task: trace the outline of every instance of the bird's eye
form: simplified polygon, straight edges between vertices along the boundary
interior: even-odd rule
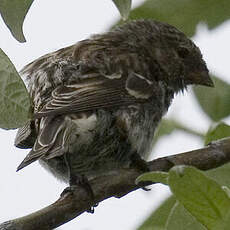
[[[186,58],[188,56],[189,52],[189,50],[187,48],[183,47],[179,47],[178,50],[178,55],[182,58]]]

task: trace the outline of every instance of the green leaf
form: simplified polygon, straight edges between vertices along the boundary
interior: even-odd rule
[[[0,127],[6,129],[12,129],[20,127],[24,125],[31,115],[30,98],[26,88],[23,82],[17,72],[15,68],[9,59],[4,52],[0,48]]]
[[[171,189],[173,193],[179,201],[198,221],[211,230],[223,230],[226,223],[230,215],[230,200],[228,196],[218,183],[208,177],[201,171],[192,167],[180,166],[176,166],[171,169],[169,173],[169,184]]]
[[[230,115],[230,85],[226,82],[216,77],[212,77],[215,87],[216,88],[205,88],[201,86],[194,87],[193,90],[195,94],[196,98],[204,112],[214,121],[218,122],[220,120]]]
[[[177,202],[171,210],[171,212],[167,221],[165,230],[206,230],[206,228],[197,221],[183,206]]]
[[[204,135],[201,133],[197,132],[197,131],[187,127],[178,121],[174,119],[162,119],[162,120],[156,133],[154,139],[155,140],[165,135],[168,135],[172,133],[173,131],[178,130],[183,131],[192,135],[202,137],[203,139]]]
[[[24,19],[33,1],[34,0],[1,0],[0,3],[0,13],[4,21],[14,37],[20,42],[24,42],[26,41],[22,30],[22,26],[24,21]]]
[[[230,222],[230,214],[229,213],[227,214],[228,218],[226,218],[226,220],[221,226],[219,229],[222,230],[229,230]]]
[[[174,197],[169,197],[165,202],[160,205],[160,207],[153,211],[151,215],[146,219],[139,229],[140,230],[148,230],[153,229],[152,225],[153,227],[154,225],[154,230],[165,230],[165,223],[170,221],[170,225],[171,224],[174,225],[174,223],[171,223],[172,220],[170,220],[172,214],[173,215],[174,221],[180,223],[182,223],[180,221],[186,220],[187,223],[191,223],[191,225],[187,226],[186,225],[186,223],[184,223],[187,228],[188,226],[188,230],[190,230],[189,226],[191,226],[191,230],[200,230],[199,228],[195,228],[196,225],[200,225],[201,230],[202,229],[201,225],[197,223],[199,222],[194,223],[193,221],[195,221],[193,217],[192,216],[190,220],[187,218],[189,217],[188,210],[187,212],[185,208],[183,213],[180,209],[175,208],[175,210],[171,210],[176,201]],[[225,188],[223,188],[227,186],[230,187],[230,163],[229,163],[217,168],[206,171],[205,174],[213,179],[218,183],[222,185],[222,189],[227,193]],[[176,217],[174,212],[179,212],[178,217],[177,215]],[[179,230],[179,226],[178,229],[174,228],[175,230]]]
[[[178,123],[175,120],[171,119],[162,119],[160,123],[159,127],[155,135],[154,140],[155,141],[159,138],[165,135],[169,135],[170,134],[177,129],[177,127]]]
[[[161,183],[167,185],[168,185],[168,176],[169,174],[165,172],[159,171],[153,171],[155,172],[151,172],[145,173],[141,175],[137,178],[135,182],[137,183],[135,184],[137,184],[142,181],[150,181],[156,183]]]
[[[118,9],[120,13],[123,20],[127,20],[128,17],[130,12],[132,1],[133,0],[112,0]]]
[[[172,196],[167,199],[155,210],[153,212],[144,222],[138,229],[139,230],[165,230],[165,226],[169,215],[171,211],[171,210],[176,202],[176,200],[174,196]],[[154,225],[154,229],[153,227]]]
[[[206,171],[205,174],[216,181],[216,182],[222,186],[225,186],[230,187],[230,163],[226,163],[228,164],[225,164],[220,167],[210,170]]]
[[[222,138],[229,137],[230,135],[230,126],[222,122],[218,124],[214,127],[211,127],[208,131],[205,138],[205,145],[209,144],[211,142]]]
[[[226,186],[222,186],[222,189],[225,191],[229,198],[230,198],[230,189]]]
[[[230,0],[218,0],[220,1],[212,0],[207,0],[203,1],[197,0],[160,0],[146,0],[142,5],[131,11],[129,19],[149,18],[161,21],[167,22],[175,26],[189,36],[193,36],[195,34],[197,25],[202,22],[206,23],[209,28],[214,28],[230,18]]]

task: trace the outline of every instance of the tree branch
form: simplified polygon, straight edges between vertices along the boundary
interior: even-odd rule
[[[0,225],[0,230],[43,230],[47,229],[49,230],[59,226],[73,219],[89,209],[94,205],[83,188],[79,187],[72,193],[67,193],[61,197],[54,203],[45,208],[26,216],[5,222]],[[191,165],[203,170],[213,169],[230,161],[230,138],[225,138],[212,143],[208,146],[204,148],[157,159],[147,163],[151,171],[167,171],[172,167],[176,165]],[[91,180],[90,183],[95,195],[95,203],[98,203],[110,197],[121,197],[139,188],[135,183],[135,179],[142,173],[136,169],[123,169],[111,172],[107,175]]]

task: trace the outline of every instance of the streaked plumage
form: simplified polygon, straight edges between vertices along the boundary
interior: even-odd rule
[[[161,118],[168,108],[176,92],[182,91],[190,84],[198,84],[211,86],[212,82],[208,75],[208,71],[198,48],[182,33],[172,26],[167,24],[149,20],[140,20],[131,22],[116,28],[112,31],[101,35],[95,35],[74,45],[43,56],[25,67],[22,71],[22,76],[27,78],[28,87],[34,106],[34,120],[19,130],[15,141],[16,147],[27,148],[34,147],[17,169],[18,170],[39,159],[42,164],[56,176],[67,182],[70,178],[66,161],[68,161],[71,172],[76,175],[85,175],[90,178],[117,168],[128,167],[132,162],[132,155],[137,154],[143,157],[150,151],[155,129]]]

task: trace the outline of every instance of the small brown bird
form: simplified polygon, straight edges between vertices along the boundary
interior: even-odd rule
[[[167,110],[175,94],[186,89],[187,85],[193,84],[198,85],[213,86],[205,63],[198,47],[180,31],[168,24],[151,20],[136,20],[118,27],[111,31],[101,35],[95,35],[88,39],[81,41],[76,44],[46,55],[27,65],[21,72],[28,82],[28,88],[34,107],[34,119],[24,127],[19,129],[15,142],[16,146],[20,148],[33,148],[19,166],[18,170],[39,159],[41,164],[58,178],[72,184],[84,183],[84,178],[92,178],[116,169],[128,167],[137,159],[146,155],[151,149],[155,130],[160,120]]]

